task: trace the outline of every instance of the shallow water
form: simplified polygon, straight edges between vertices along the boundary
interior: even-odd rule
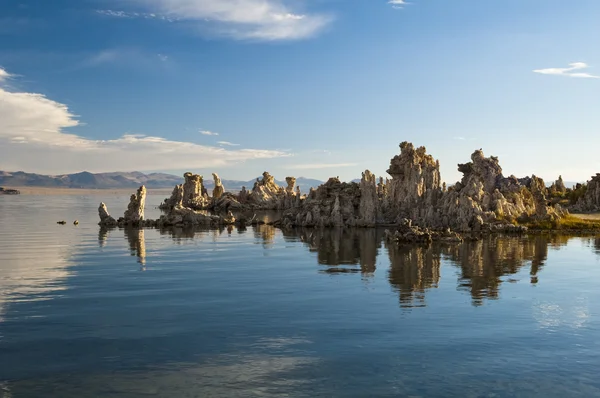
[[[267,226],[237,230],[101,230],[96,224],[98,203],[101,198],[117,216],[126,207],[127,197],[70,197],[0,196],[0,397],[212,397],[290,396],[295,397],[600,397],[600,239],[558,236],[494,237],[460,245],[387,247],[378,230],[279,231]],[[148,198],[147,217],[156,218],[161,197]],[[68,225],[55,224],[64,218]]]

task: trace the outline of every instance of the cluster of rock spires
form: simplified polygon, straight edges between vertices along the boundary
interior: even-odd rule
[[[583,212],[595,212],[600,211],[600,173],[594,175],[584,188],[581,184],[577,184],[576,190],[585,190],[583,195],[574,206],[573,209],[574,211]]]
[[[441,181],[439,162],[426,152],[425,146],[416,148],[411,143],[403,142],[400,146],[400,154],[392,158],[387,172],[392,179],[378,178],[366,169],[359,183],[345,183],[335,177],[303,196],[295,184],[296,178],[286,177],[287,187],[278,187],[273,176],[266,172],[257,180],[249,192],[245,187],[238,193],[226,192],[218,175],[213,173],[214,187],[211,197],[203,185],[203,176],[186,172],[184,184],[175,187],[171,195],[159,207],[168,213],[157,220],[143,220],[146,191],[142,186],[132,198],[124,217],[116,220],[109,215],[105,205],[101,204],[99,210],[101,225],[165,226],[174,225],[219,225],[236,223],[233,211],[244,213],[260,210],[279,210],[284,213],[275,225],[282,228],[303,227],[360,227],[393,226],[399,230],[394,239],[400,239],[404,236],[423,236],[442,239],[456,239],[449,231],[470,232],[500,231],[519,232],[526,228],[517,226],[517,221],[554,220],[568,214],[561,206],[550,204],[549,195],[566,190],[561,177],[548,190],[542,179],[535,176],[520,178],[514,176],[504,177],[497,157],[485,157],[481,150],[476,150],[468,163],[458,165],[458,170],[464,174],[462,180],[449,188]],[[600,206],[600,173],[589,185],[585,203],[591,206]]]

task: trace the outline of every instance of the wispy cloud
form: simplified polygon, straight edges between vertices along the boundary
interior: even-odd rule
[[[217,136],[220,134],[218,133],[207,130],[199,130],[200,134],[208,136]]]
[[[217,143],[224,146],[239,146],[240,144],[233,143],[226,141],[218,141]]]
[[[240,149],[232,150],[214,146],[201,145],[189,142],[176,141],[160,137],[137,134],[125,134],[119,138],[104,140],[94,140],[76,134],[64,132],[68,129],[82,125],[65,104],[50,99],[41,94],[22,92],[12,92],[0,84],[0,163],[4,169],[25,170],[36,172],[55,173],[74,171],[74,167],[91,171],[104,171],[108,169],[137,170],[175,169],[213,167],[226,167],[231,164],[254,159],[266,159],[290,156],[285,152],[276,150],[258,149]],[[10,76],[3,68],[2,76]]]
[[[105,16],[127,19],[134,18],[159,19],[170,21],[192,22],[198,25],[200,29],[215,34],[239,39],[272,40],[289,40],[302,39],[314,36],[323,30],[332,20],[331,16],[315,13],[310,14],[295,12],[281,0],[238,0],[234,1],[214,0],[132,0],[133,4],[138,4],[141,9],[133,12],[117,10],[98,10],[97,12]]]
[[[411,4],[403,0],[389,0],[388,3],[392,5],[392,8],[399,9],[403,9],[405,5]]]
[[[590,66],[585,63],[581,62],[574,63],[570,63],[568,68],[551,68],[534,70],[533,72],[541,74],[550,75],[555,75],[571,77],[580,78],[591,78],[596,79],[600,78],[600,76],[594,75],[587,73],[578,71],[590,68]]]
[[[96,10],[96,13],[105,16],[117,18],[130,19],[138,18],[149,19],[154,19],[161,20],[169,22],[175,22],[178,18],[173,18],[163,15],[152,13],[129,12],[112,10],[108,9],[109,10]]]
[[[161,68],[168,64],[170,60],[168,55],[162,54],[148,53],[136,48],[109,48],[90,55],[79,63],[78,67],[95,67],[107,65],[121,66],[138,68],[145,67],[150,69],[159,67]]]
[[[0,83],[7,81],[11,76],[7,71],[0,67]]]
[[[453,137],[454,140],[458,140],[462,141],[466,140],[466,138],[461,136],[457,136]]]
[[[310,164],[304,164],[294,165],[288,166],[288,169],[301,170],[323,169],[324,168],[339,168],[356,166],[358,164],[354,163],[340,163],[312,164],[308,163]]]

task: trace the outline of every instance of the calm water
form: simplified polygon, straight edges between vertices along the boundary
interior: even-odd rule
[[[96,209],[102,199],[117,216],[125,208],[127,197],[51,197],[0,197],[0,397],[268,397],[272,396],[313,397],[600,397],[600,238],[553,237],[491,238],[463,245],[387,247],[381,240],[382,231],[301,231],[286,233],[267,227],[215,231],[171,230],[99,230]],[[161,197],[149,197],[147,216],[156,218]],[[64,227],[55,223],[63,219],[69,222]],[[80,226],[70,224],[78,218]]]

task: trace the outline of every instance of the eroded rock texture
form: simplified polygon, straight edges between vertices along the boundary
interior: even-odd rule
[[[207,207],[209,203],[208,193],[203,184],[203,176],[187,172],[184,175],[184,184],[176,185],[170,197],[166,199],[159,207],[164,210],[169,210],[174,208],[177,206],[182,206],[197,209],[202,209]]]
[[[434,225],[439,223],[438,204],[442,195],[439,161],[435,160],[431,155],[427,154],[425,147],[415,148],[412,143],[402,142],[400,146],[401,153],[393,158],[387,171],[392,177],[389,182],[383,210],[387,220],[407,218],[424,225]]]
[[[263,172],[263,179],[257,179],[249,196],[249,201],[258,208],[269,209],[273,209],[277,208],[278,197],[283,193],[283,189],[277,185],[273,176],[267,172]]]
[[[301,206],[290,210],[284,213],[282,220],[283,225],[288,227],[293,226],[303,226],[312,227],[319,226],[328,227],[333,226],[337,227],[346,225],[351,226],[356,224],[357,215],[359,214],[360,198],[360,186],[356,183],[348,183],[342,182],[337,178],[330,178],[327,182],[319,187],[315,190],[311,190],[307,198],[302,202]]]
[[[574,211],[587,212],[591,212],[600,211],[600,172],[591,178],[591,180],[587,184],[587,188],[584,195],[579,200],[574,207]]]
[[[543,180],[535,176],[519,179],[513,176],[505,179],[497,157],[486,158],[481,150],[476,150],[471,157],[471,162],[459,165],[459,169],[463,174],[462,180],[449,189],[443,196],[439,210],[441,217],[441,226],[461,231],[479,231],[493,224],[502,223],[511,224],[518,219],[554,217],[559,216],[554,208],[549,207],[546,198],[546,188]]]
[[[439,162],[422,147],[416,147],[408,142],[401,142],[399,155],[394,156],[387,171],[391,179],[378,178],[367,169],[359,183],[345,183],[334,177],[316,189],[311,188],[307,196],[301,195],[294,177],[286,177],[286,187],[279,187],[270,173],[264,172],[262,178],[257,179],[250,193],[244,187],[240,193],[226,192],[218,175],[213,173],[215,185],[212,198],[208,198],[201,175],[185,173],[185,183],[176,187],[171,196],[160,207],[171,212],[161,221],[174,225],[185,223],[195,225],[235,222],[236,215],[246,219],[256,210],[284,210],[283,216],[277,225],[284,228],[297,227],[373,227],[378,225],[395,226],[398,230],[391,232],[397,241],[428,235],[437,238],[431,231],[443,234],[438,237],[447,238],[447,230],[484,232],[489,231],[521,232],[521,228],[514,226],[518,221],[553,220],[566,214],[558,205],[552,206],[551,199],[564,196],[567,191],[560,176],[549,191],[541,178],[534,176],[519,179],[515,176],[505,177],[497,157],[485,157],[483,150],[476,150],[468,163],[458,165],[458,170],[464,174],[461,181],[448,188],[441,180]],[[600,174],[589,183],[587,192],[580,202],[581,209],[600,209]],[[130,215],[124,218],[135,222],[137,208],[134,204]],[[211,210],[225,216],[209,216],[196,210]],[[411,224],[410,230],[402,231],[408,219]]]
[[[222,182],[220,178],[216,173],[212,173],[212,174],[214,181],[213,197],[213,201],[215,201],[221,198],[225,191]]]
[[[117,221],[111,216],[110,215],[106,206],[103,202],[100,204],[98,209],[99,215],[100,220],[99,225],[107,227],[112,227],[117,226]]]
[[[367,169],[362,175],[359,187],[360,191],[359,213],[357,223],[362,226],[367,226],[371,227],[377,224],[380,213],[380,198],[376,181],[376,176]]]
[[[567,192],[567,189],[562,178],[562,176],[558,176],[560,177],[550,186],[549,191],[550,195],[554,196],[558,196],[563,195]]]
[[[124,214],[123,222],[128,225],[136,225],[144,220],[144,215],[146,195],[146,190],[145,186],[141,186],[135,194],[131,195],[129,204],[127,209]]]

